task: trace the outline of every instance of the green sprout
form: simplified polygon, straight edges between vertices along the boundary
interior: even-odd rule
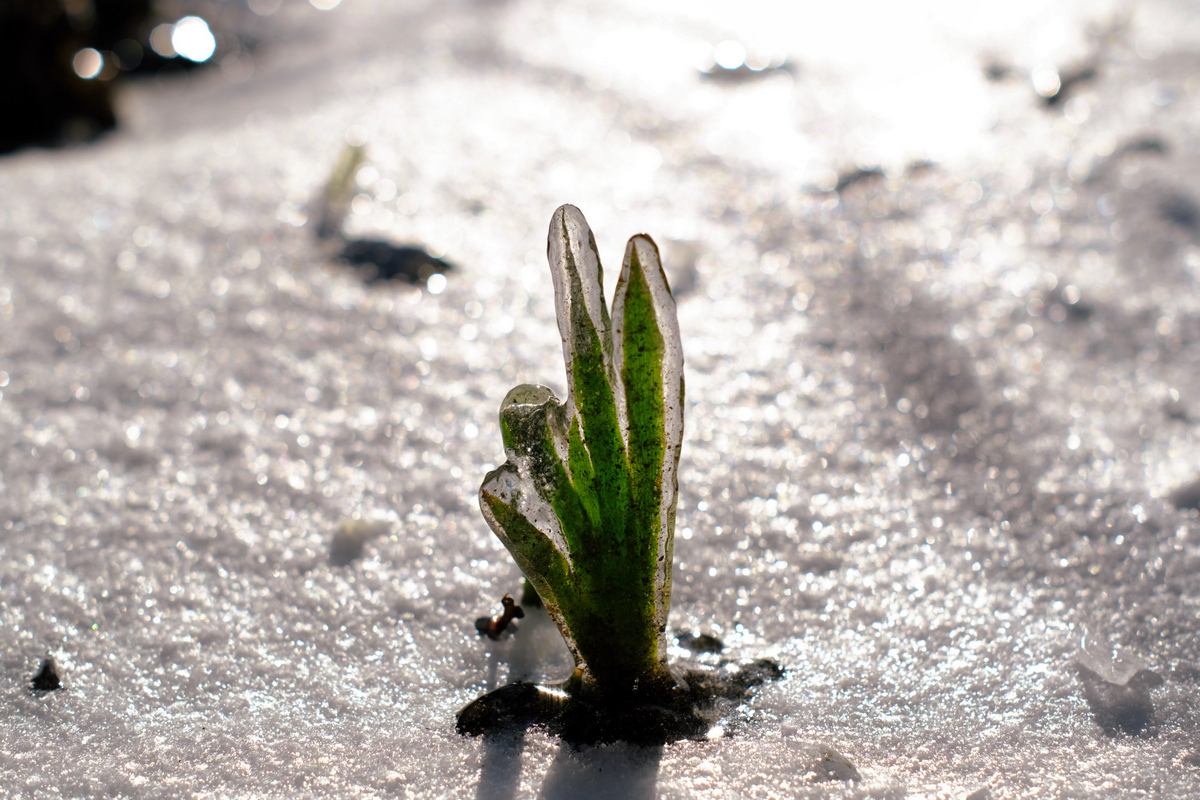
[[[717,722],[766,681],[781,678],[784,669],[772,659],[667,664],[666,627],[670,598],[678,467],[683,427],[683,361],[676,307],[653,240],[642,234],[629,239],[610,313],[603,296],[601,267],[594,238],[580,210],[567,204],[556,211],[551,221],[548,251],[567,372],[567,400],[561,401],[545,386],[519,385],[507,393],[499,412],[507,462],[487,475],[480,489],[480,507],[490,526],[513,556],[559,628],[575,660],[574,674],[561,684],[547,685],[518,681],[481,696],[457,712],[457,730],[476,736],[518,725],[538,724],[569,742],[583,744],[618,741],[657,746],[684,738],[711,738],[724,730]],[[500,627],[500,621],[483,618],[476,624],[485,635]],[[516,605],[506,596],[506,618]]]
[[[561,402],[548,387],[525,384],[508,391],[499,411],[507,462],[486,476],[479,495],[483,515],[536,590],[560,630],[577,664],[565,689],[592,696],[613,696],[635,692],[669,692],[676,684],[666,661],[666,626],[670,600],[678,467],[683,427],[683,359],[675,304],[654,242],[642,233],[629,239],[610,313],[604,302],[601,265],[592,233],[579,209],[566,204],[556,211],[550,224],[548,252],[567,373],[567,398]]]

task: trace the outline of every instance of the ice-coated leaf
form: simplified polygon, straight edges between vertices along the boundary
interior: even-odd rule
[[[635,236],[628,244],[611,317],[603,299],[601,267],[593,235],[579,209],[565,205],[556,211],[549,226],[548,251],[567,375],[568,397],[562,403],[546,387],[523,385],[511,390],[500,408],[501,427],[508,461],[487,476],[481,489],[481,507],[488,522],[541,595],[586,676],[603,690],[626,690],[645,680],[667,681],[664,634],[668,610],[679,453],[682,431],[682,353],[675,307],[654,243],[645,235]]]
[[[629,491],[626,455],[617,410],[617,398],[620,393],[619,378],[613,370],[611,324],[603,296],[602,271],[593,236],[581,212],[573,206],[565,205],[556,211],[551,223],[548,252],[555,289],[559,330],[562,337],[568,384],[567,412],[571,419],[578,419],[584,446],[590,458],[591,486],[596,495],[601,527],[619,538],[623,538]]]
[[[629,451],[634,525],[658,529],[657,548],[646,556],[655,560],[656,586],[656,621],[664,633],[669,606],[677,489],[677,472],[683,432],[683,357],[676,308],[655,243],[646,235],[637,235],[629,240],[613,303],[614,362],[624,382],[626,417],[622,422]]]

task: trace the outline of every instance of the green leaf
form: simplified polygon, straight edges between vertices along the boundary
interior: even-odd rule
[[[633,504],[630,522],[638,528],[656,530],[655,548],[642,556],[652,560],[655,579],[655,618],[661,632],[660,647],[665,647],[665,627],[669,607],[678,480],[677,473],[683,433],[683,357],[676,307],[655,243],[646,235],[637,235],[629,240],[613,303],[614,361],[624,380],[626,417],[622,420],[629,446]]]

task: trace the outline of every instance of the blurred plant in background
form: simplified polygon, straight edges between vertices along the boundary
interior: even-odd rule
[[[268,0],[250,0],[250,4],[196,0],[157,2],[153,0],[3,0],[0,4],[0,107],[0,154],[33,145],[50,146],[88,141],[118,124],[113,101],[113,82],[125,75],[179,72],[218,62],[231,81],[245,80],[253,66],[250,55],[257,43],[248,22],[274,8],[259,8]]]

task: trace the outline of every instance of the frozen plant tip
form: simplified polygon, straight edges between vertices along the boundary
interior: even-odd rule
[[[545,386],[521,385],[509,391],[500,408],[500,423],[508,462],[487,475],[480,491],[482,513],[541,597],[576,659],[576,684],[583,690],[609,694],[674,684],[666,663],[665,631],[670,602],[678,466],[683,426],[683,362],[676,308],[654,242],[644,234],[629,239],[610,314],[603,297],[602,270],[593,235],[580,210],[567,204],[556,211],[550,225],[548,251],[567,374],[567,398],[562,402]]]

